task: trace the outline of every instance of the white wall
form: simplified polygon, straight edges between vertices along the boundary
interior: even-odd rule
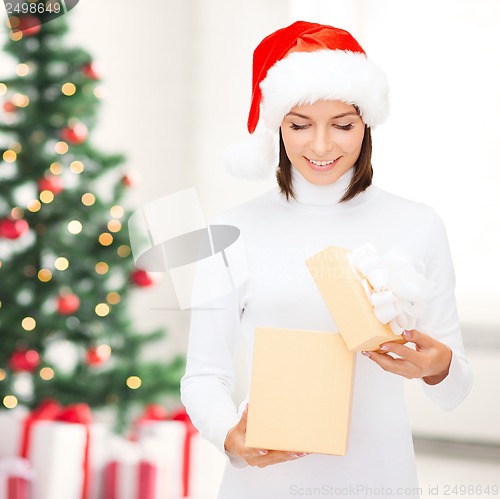
[[[274,180],[259,182],[249,182],[236,179],[226,172],[221,161],[224,148],[243,139],[248,134],[246,126],[250,104],[253,50],[263,37],[288,23],[288,0],[241,2],[226,0],[205,1],[200,0],[197,11],[201,42],[198,46],[197,58],[194,62],[199,78],[199,83],[194,94],[197,126],[195,141],[194,182],[209,217],[230,206],[236,205],[265,191],[275,184]]]

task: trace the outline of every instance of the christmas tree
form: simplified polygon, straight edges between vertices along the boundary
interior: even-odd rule
[[[162,338],[163,331],[139,333],[130,320],[127,297],[131,289],[154,284],[151,275],[133,266],[126,221],[130,213],[121,205],[132,178],[123,171],[124,158],[120,155],[104,154],[91,145],[91,137],[102,95],[100,76],[90,55],[84,50],[65,46],[64,35],[68,29],[64,16],[46,23],[28,22],[29,29],[11,31],[4,49],[15,59],[10,78],[0,80],[0,95],[3,100],[0,119],[0,407],[9,409],[21,404],[33,408],[46,398],[54,399],[63,404],[86,402],[91,408],[114,407],[118,423],[123,428],[132,408],[161,400],[164,395],[177,394],[184,365],[180,357],[168,362],[146,362],[140,359],[144,345]]]

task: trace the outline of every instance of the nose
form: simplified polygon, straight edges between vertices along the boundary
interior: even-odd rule
[[[333,144],[332,139],[329,134],[327,130],[322,127],[319,127],[315,129],[312,137],[310,146],[312,151],[319,157],[323,156],[332,149]]]

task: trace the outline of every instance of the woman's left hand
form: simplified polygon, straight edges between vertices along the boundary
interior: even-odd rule
[[[416,330],[406,331],[403,335],[404,339],[415,344],[416,348],[415,350],[400,343],[390,342],[382,344],[379,351],[375,352],[361,352],[385,370],[402,376],[409,379],[416,378],[422,378],[427,384],[434,385],[439,383],[447,376],[451,362],[452,353],[450,348],[432,337]],[[400,358],[395,358],[387,353],[395,354]]]

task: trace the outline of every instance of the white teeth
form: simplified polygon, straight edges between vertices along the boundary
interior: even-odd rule
[[[335,161],[334,160],[324,161],[317,161],[309,159],[309,161],[313,164],[317,166],[326,166],[331,164]]]

